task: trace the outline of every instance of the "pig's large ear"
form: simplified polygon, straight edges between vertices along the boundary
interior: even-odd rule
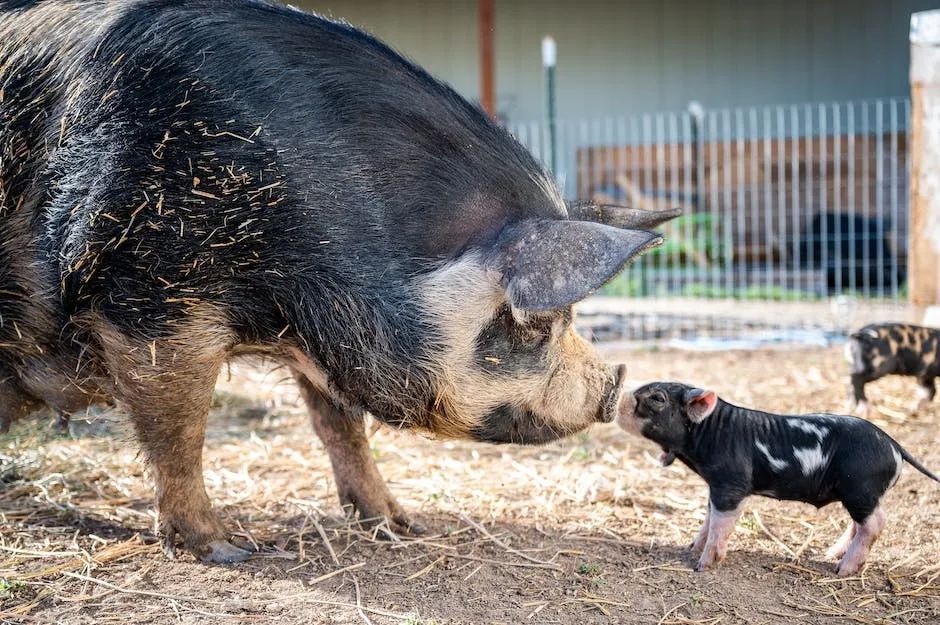
[[[717,405],[717,394],[713,391],[696,388],[692,388],[685,392],[685,399],[687,407],[687,413],[691,421],[695,423],[699,423],[712,414]]]
[[[487,262],[501,272],[503,285],[513,306],[523,311],[542,312],[563,308],[583,299],[610,280],[630,261],[643,252],[662,243],[662,237],[655,233],[639,230],[626,230],[591,222],[550,219],[529,219],[507,226],[501,234]]]
[[[662,210],[649,210],[613,205],[589,203],[573,203],[568,205],[569,217],[574,220],[590,221],[604,224],[619,228],[632,229],[651,229],[682,214],[682,210],[677,208]]]

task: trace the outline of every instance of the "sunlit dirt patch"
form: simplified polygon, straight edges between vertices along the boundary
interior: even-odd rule
[[[678,464],[660,468],[657,449],[608,425],[540,448],[435,441],[381,427],[372,436],[373,452],[394,493],[430,529],[427,537],[387,540],[348,524],[340,515],[326,454],[314,436],[287,371],[238,363],[222,374],[211,417],[204,462],[208,492],[230,528],[261,548],[249,562],[231,567],[203,566],[187,555],[168,562],[154,542],[151,484],[121,416],[109,413],[74,419],[68,436],[55,435],[46,415],[17,424],[0,442],[0,622],[111,623],[204,623],[241,621],[267,623],[664,623],[940,623],[940,487],[909,468],[885,500],[889,523],[862,576],[838,580],[823,553],[842,531],[847,515],[837,505],[822,509],[754,497],[747,502],[724,566],[715,572],[693,574],[687,548],[704,516],[706,491],[702,481]],[[684,380],[712,388],[734,403],[783,412],[842,411],[848,382],[839,348],[820,350],[701,353],[650,351],[607,354],[612,360],[628,362],[630,385],[658,379]],[[877,422],[930,467],[940,468],[940,400],[920,415],[911,415],[915,385],[912,379],[887,378],[870,385],[869,396],[881,410]]]

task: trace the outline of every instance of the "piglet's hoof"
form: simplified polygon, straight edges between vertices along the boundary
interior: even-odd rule
[[[199,560],[205,563],[228,564],[247,560],[252,554],[252,552],[235,546],[228,541],[219,539],[212,541],[200,550]]]
[[[705,548],[694,569],[695,572],[703,572],[708,570],[717,568],[720,563],[724,560],[724,554],[717,553],[713,548],[706,544]]]
[[[660,455],[660,462],[663,467],[667,467],[671,465],[675,461],[676,457],[673,452],[664,452]]]

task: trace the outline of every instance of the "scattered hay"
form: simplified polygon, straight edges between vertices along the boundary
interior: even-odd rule
[[[0,622],[113,623],[197,623],[230,622],[419,624],[472,623],[645,623],[667,625],[751,623],[836,623],[923,624],[940,622],[940,489],[910,470],[887,497],[889,525],[873,552],[870,564],[857,578],[837,578],[821,555],[842,531],[848,516],[834,505],[819,512],[804,505],[752,498],[732,540],[728,561],[718,571],[695,575],[685,548],[704,517],[706,489],[701,481],[678,464],[662,469],[646,445],[607,425],[546,447],[524,448],[433,441],[381,427],[372,438],[373,454],[401,503],[432,529],[427,536],[382,539],[382,532],[340,518],[327,456],[308,428],[305,409],[281,373],[233,364],[230,378],[223,374],[211,418],[204,462],[208,492],[231,528],[261,549],[250,561],[233,567],[202,566],[189,557],[167,562],[155,540],[150,481],[121,421],[110,414],[74,419],[66,436],[54,434],[43,420],[18,423],[0,442]],[[821,351],[702,354],[639,352],[625,356],[635,384],[654,379],[684,379],[714,388],[735,402],[781,411],[841,410],[845,385],[839,349]],[[914,382],[899,377],[872,384],[871,396],[882,409],[883,426],[929,466],[940,467],[940,449],[936,448],[940,401],[920,416],[907,413]]]

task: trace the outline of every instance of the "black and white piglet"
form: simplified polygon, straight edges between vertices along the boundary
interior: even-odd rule
[[[695,570],[704,570],[720,562],[726,554],[727,540],[740,514],[743,500],[752,494],[806,502],[820,507],[839,500],[854,521],[828,553],[829,557],[839,558],[838,575],[850,575],[859,571],[886,521],[879,504],[886,491],[899,479],[904,460],[935,481],[940,481],[881,429],[867,421],[855,417],[819,414],[797,416],[779,415],[739,407],[719,399],[714,392],[675,382],[656,382],[635,390],[633,411],[622,403],[618,423],[622,428],[656,442],[663,450],[662,463],[669,464],[677,457],[709,484],[709,506],[706,520],[691,547],[699,559]]]

